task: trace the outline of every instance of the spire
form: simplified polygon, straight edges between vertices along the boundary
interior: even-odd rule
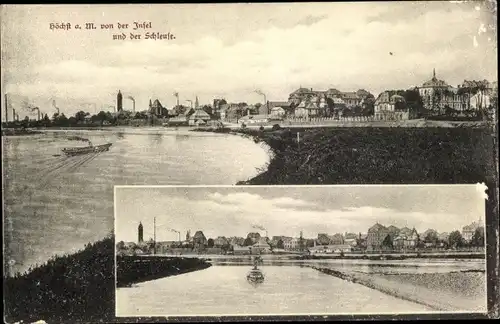
[[[436,75],[435,68],[433,70],[433,79],[436,79]]]

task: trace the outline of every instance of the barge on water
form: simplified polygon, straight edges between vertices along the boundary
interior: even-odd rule
[[[89,146],[85,147],[65,148],[62,149],[62,152],[69,156],[82,155],[84,154],[97,153],[108,151],[112,143],[108,143],[100,145],[94,146],[90,142]]]

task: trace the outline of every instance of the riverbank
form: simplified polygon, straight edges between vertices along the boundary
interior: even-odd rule
[[[443,273],[396,274],[370,274],[358,272],[351,272],[347,273],[328,268],[318,267],[311,266],[312,268],[329,275],[374,289],[395,297],[423,305],[439,311],[468,312],[486,312],[486,276],[484,271],[470,271]]]
[[[31,135],[42,134],[43,132],[26,128],[2,128],[1,132],[2,136],[16,136]]]
[[[4,278],[4,299],[5,321],[11,323],[20,321],[33,322],[41,319],[49,323],[60,322],[75,322],[83,320],[87,322],[109,321],[114,318],[114,239],[111,235],[102,240],[88,245],[81,251],[70,255],[56,256],[44,264],[30,269],[26,273],[18,274]]]
[[[162,278],[181,274],[208,268],[211,264],[202,259],[196,258],[170,257],[160,257],[150,256],[146,257],[136,256],[117,256],[116,263],[117,267],[116,276],[116,284],[118,288],[131,286],[133,284]]]
[[[290,259],[299,260],[330,260],[335,259],[343,260],[341,259],[352,260],[396,260],[419,259],[486,259],[486,253],[484,252],[470,253],[466,252],[456,253],[452,252],[426,253],[425,252],[419,253],[403,253],[381,254],[370,254],[356,253],[340,255],[306,255],[290,257]]]
[[[273,154],[266,170],[255,177],[237,184],[242,185],[350,184],[354,183],[371,184],[381,184],[385,183],[398,184],[410,183],[415,184],[474,183],[487,181],[493,183],[495,178],[495,146],[494,135],[489,128],[319,128],[315,129],[305,128],[291,128],[275,130],[258,130],[242,129],[231,131],[224,129],[216,131],[241,134],[253,138],[255,142],[263,142],[271,148]]]

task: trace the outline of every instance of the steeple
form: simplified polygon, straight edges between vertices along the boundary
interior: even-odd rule
[[[138,243],[142,243],[143,241],[143,226],[141,222],[140,221],[138,228]]]
[[[436,75],[435,68],[433,70],[433,79],[436,79]]]
[[[123,111],[121,110],[123,109],[122,102],[123,99],[121,91],[119,90],[118,94],[117,95],[117,104],[116,108],[117,112]]]

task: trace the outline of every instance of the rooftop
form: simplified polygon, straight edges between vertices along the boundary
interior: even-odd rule
[[[424,82],[422,87],[432,87],[430,88],[439,87],[449,87],[449,86],[445,81],[437,79],[436,77],[435,68],[433,71],[433,75],[432,79],[428,80],[429,81]]]

